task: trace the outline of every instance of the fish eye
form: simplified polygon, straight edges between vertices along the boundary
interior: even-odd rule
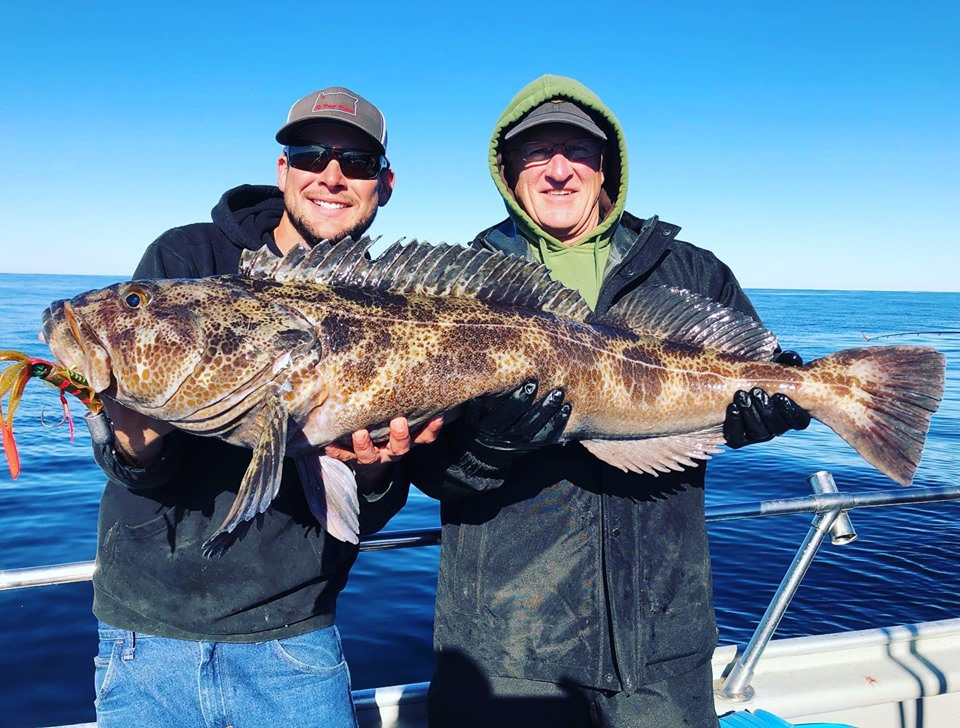
[[[147,292],[140,288],[130,288],[122,296],[122,302],[127,308],[134,309],[141,308],[147,304],[150,298]]]

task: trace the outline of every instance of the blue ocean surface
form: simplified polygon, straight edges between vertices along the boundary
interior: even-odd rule
[[[783,637],[960,617],[960,504],[956,502],[854,511],[851,518],[860,538],[846,547],[823,546],[776,634]],[[914,335],[873,342],[864,338],[899,332],[960,330],[960,293],[935,293],[753,290],[748,292],[765,323],[778,335],[784,348],[797,349],[807,361],[843,348],[889,343],[930,345],[944,351],[948,360],[947,389],[941,408],[934,417],[922,463],[914,481],[917,486],[960,485],[960,336]],[[96,518],[103,477],[91,458],[87,431],[79,419],[72,444],[66,423],[57,426],[61,408],[55,391],[39,382],[30,382],[15,421],[23,472],[14,482],[0,465],[0,570],[92,560],[95,554]],[[0,592],[0,676],[3,698],[0,725],[34,727],[94,720],[93,659],[96,652],[96,624],[90,610],[93,592],[89,583]],[[361,554],[340,601],[338,619],[356,689],[428,680],[432,670],[431,630],[438,547]],[[708,505],[719,505],[809,495],[806,477],[819,469],[831,470],[841,491],[891,490],[900,488],[868,465],[826,427],[814,421],[808,430],[762,445],[718,454],[708,469]],[[716,603],[722,642],[746,642],[812,521],[809,515],[721,522],[710,525]],[[42,311],[52,300],[115,282],[105,277],[0,274],[0,347],[46,357],[50,354],[37,338]],[[387,530],[431,527],[438,523],[437,503],[416,491]],[[82,406],[73,401],[72,414],[82,416]]]

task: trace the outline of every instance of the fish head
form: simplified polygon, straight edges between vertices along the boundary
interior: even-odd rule
[[[168,401],[198,364],[207,345],[207,335],[197,316],[199,302],[191,300],[168,281],[132,281],[81,294],[71,299],[54,301],[43,314],[43,333],[50,350],[61,364],[83,375],[94,390],[147,407],[157,407]]]
[[[276,302],[268,293],[277,283],[252,281],[235,275],[195,279],[172,279],[125,282],[79,295],[68,301],[55,301],[44,314],[43,329],[49,348],[61,364],[85,376],[92,387],[130,408],[158,419],[185,421],[196,415],[208,418],[237,406],[244,411],[256,402],[249,394],[283,373],[291,360],[316,344],[314,329],[295,311]]]

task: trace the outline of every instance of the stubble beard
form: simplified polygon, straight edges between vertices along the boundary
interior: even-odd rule
[[[377,211],[375,206],[367,218],[358,222],[354,227],[336,232],[330,236],[319,236],[311,230],[304,218],[287,207],[287,214],[291,224],[310,249],[323,241],[336,242],[350,237],[357,241],[368,229],[374,221]]]

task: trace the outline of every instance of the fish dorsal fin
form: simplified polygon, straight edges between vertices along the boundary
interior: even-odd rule
[[[369,250],[375,241],[365,236],[358,241],[350,239],[331,244],[320,244],[309,250],[294,248],[282,259],[265,251],[244,251],[239,272],[247,277],[271,279],[281,282],[300,281],[406,295],[467,297],[489,302],[532,308],[582,321],[590,314],[590,308],[578,293],[549,278],[549,269],[539,263],[501,252],[453,245],[400,240],[390,246],[376,259],[370,259]]]
[[[274,272],[283,258],[275,255],[266,247],[256,250],[244,249],[241,254],[238,273],[244,277],[255,278],[272,278]]]
[[[604,314],[590,316],[588,322],[627,329],[639,334],[648,335],[667,340],[711,349],[753,360],[764,361],[770,360],[779,345],[775,335],[751,317],[688,290],[663,286],[640,287],[632,292]]]

